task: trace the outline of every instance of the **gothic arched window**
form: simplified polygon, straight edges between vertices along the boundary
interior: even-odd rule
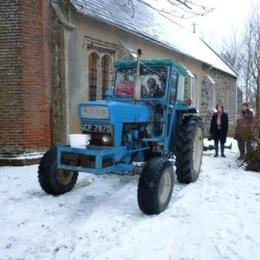
[[[111,57],[108,55],[104,55],[101,60],[102,72],[102,99],[104,99],[106,90],[108,89],[110,83],[111,65]]]
[[[89,81],[89,100],[93,101],[96,100],[97,94],[98,76],[98,69],[97,69],[99,57],[97,53],[94,52],[90,54],[88,58],[89,71],[88,75]]]

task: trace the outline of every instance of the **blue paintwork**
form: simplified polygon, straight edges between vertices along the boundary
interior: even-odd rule
[[[84,102],[80,103],[79,108],[79,116],[80,120],[82,123],[87,121],[87,119],[83,117],[80,113],[81,107],[84,106],[103,106],[108,108],[109,112],[109,121],[112,125],[113,124],[117,122],[123,123],[122,122],[126,123],[129,122],[129,123],[136,122],[146,122],[149,120],[151,113],[150,109],[142,104],[127,103],[111,100],[112,101],[102,100],[98,100],[96,101],[88,102]]]
[[[123,123],[136,123],[134,122],[143,123],[148,122],[150,118],[152,112],[147,106],[139,104],[128,103],[111,100],[107,101],[108,100],[97,100],[99,101],[88,102],[84,102],[80,103],[78,112],[81,124],[86,124],[84,123],[93,124],[109,124],[114,126],[114,137],[115,135],[114,144],[115,147],[121,146],[121,136],[123,125]],[[97,119],[95,120],[82,117],[81,112],[81,106],[103,106],[108,108],[109,114],[109,118],[106,120]]]
[[[162,144],[164,148],[163,153],[166,156],[173,151],[172,143],[172,139],[175,135],[177,122],[176,123],[177,113],[181,112],[189,111],[192,107],[182,103],[174,104],[170,104],[170,86],[172,86],[172,74],[183,74],[183,68],[181,69],[173,63],[167,66],[166,93],[162,98],[143,98],[136,103],[130,98],[113,97],[111,90],[107,96],[107,100],[101,100],[90,102],[80,102],[78,112],[81,124],[109,125],[113,126],[113,131],[114,140],[113,147],[105,147],[89,146],[83,149],[72,148],[68,146],[57,146],[57,168],[96,174],[103,174],[113,172],[120,174],[121,173],[130,173],[133,169],[131,158],[131,154],[135,154],[136,158],[141,161],[144,159],[144,151],[149,149],[148,144],[149,142],[153,142]],[[161,135],[155,137],[142,139],[142,142],[137,143],[134,141],[139,139],[139,132],[136,128],[127,133],[128,142],[122,145],[122,139],[123,125],[126,123],[149,123],[153,117],[153,111],[150,104],[161,104],[165,107],[164,120],[164,126]],[[69,165],[63,165],[61,162],[61,154],[64,152],[82,155],[89,155],[95,157],[95,168],[78,167]],[[108,112],[108,117],[104,119],[89,119],[84,117],[81,113],[81,108],[85,106],[101,106],[107,108]],[[102,160],[108,157],[113,159],[113,164],[107,167],[102,167]],[[135,142],[134,148],[130,145]]]
[[[108,173],[129,173],[133,170],[133,165],[128,163],[128,164],[120,162],[121,159],[124,155],[134,153],[139,151],[143,151],[148,148],[136,149],[130,150],[128,151],[125,146],[117,147],[105,147],[89,146],[84,149],[77,148],[73,148],[69,146],[65,146],[57,145],[57,169],[63,169],[77,171],[97,174],[98,175]],[[95,168],[79,167],[67,165],[62,164],[61,159],[61,154],[65,152],[66,153],[71,153],[81,155],[87,155],[95,157]],[[109,158],[113,158],[113,162],[114,162],[112,166],[104,167],[102,165],[102,160],[109,157]]]

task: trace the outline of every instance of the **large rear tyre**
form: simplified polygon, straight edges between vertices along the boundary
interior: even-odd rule
[[[178,182],[188,184],[194,182],[198,179],[201,167],[203,152],[203,132],[201,119],[198,117],[191,117],[184,119],[177,132],[176,145],[176,171]]]
[[[63,194],[68,192],[72,190],[77,180],[78,176],[78,172],[63,170],[58,170],[57,167],[57,152],[56,148],[52,148],[46,152],[40,162],[40,164],[38,170],[38,178],[40,185],[45,192],[47,193],[55,196]]]
[[[168,206],[171,199],[174,183],[174,175],[173,170],[172,163],[166,159],[162,157],[155,157],[147,161],[144,167],[139,180],[138,189],[138,200],[139,208],[145,213],[149,215],[158,214],[165,210]]]

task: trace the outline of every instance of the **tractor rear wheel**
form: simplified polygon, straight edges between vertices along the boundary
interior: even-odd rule
[[[138,203],[141,210],[145,213],[149,215],[158,214],[166,209],[171,199],[174,183],[174,176],[172,163],[168,160],[162,157],[154,157],[147,161],[144,167],[139,180],[138,189]]]
[[[57,167],[57,152],[56,148],[50,148],[44,155],[40,162],[40,164],[38,170],[38,178],[40,185],[45,192],[49,194],[57,196],[68,192],[71,191],[75,184],[77,180],[78,176],[78,172],[72,171],[62,170],[58,170]]]
[[[176,146],[176,171],[178,182],[188,184],[194,182],[198,179],[200,171],[202,161],[203,149],[203,132],[201,119],[198,117],[191,117],[184,119],[182,123],[177,131]]]

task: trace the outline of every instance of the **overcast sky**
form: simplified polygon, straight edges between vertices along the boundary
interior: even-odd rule
[[[250,13],[252,6],[252,1],[248,0],[208,0],[207,3],[211,3],[216,8],[213,12],[209,14],[205,17],[198,17],[194,19],[197,24],[197,31],[198,35],[199,35],[217,48],[221,48],[224,40],[229,40],[234,33],[239,36],[243,33],[245,26],[246,21]],[[185,24],[186,27],[191,25]]]
[[[204,17],[197,17],[189,19],[177,19],[176,21],[188,29],[192,31],[192,23],[195,22],[196,24],[196,33],[205,40],[217,50],[220,50],[223,45],[223,41],[231,39],[233,33],[236,33],[238,37],[243,33],[245,23],[249,15],[253,5],[258,8],[260,8],[260,0],[193,0],[194,2],[206,5],[207,6],[216,8],[215,10]],[[167,0],[153,0],[163,6],[167,6]]]

